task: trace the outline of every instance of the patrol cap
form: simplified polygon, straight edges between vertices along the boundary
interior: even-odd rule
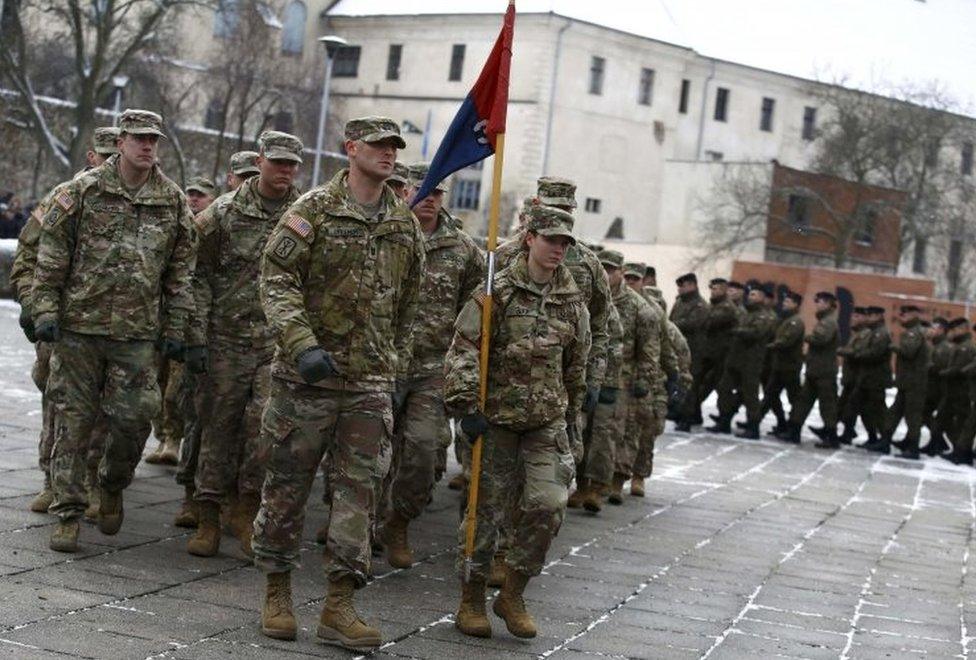
[[[409,182],[409,174],[408,169],[401,161],[395,161],[394,166],[393,173],[387,178],[387,182],[399,183],[406,186]]]
[[[419,188],[428,173],[430,164],[426,162],[420,162],[409,165],[408,169],[408,179],[411,186]],[[448,192],[448,186],[445,181],[440,181],[434,189],[442,192]]]
[[[927,320],[923,319],[920,323],[921,327],[925,328],[929,328],[933,326],[933,325],[934,324]]]
[[[745,286],[741,283],[737,281],[733,280],[731,280],[727,282],[729,288],[745,290]]]
[[[797,304],[798,306],[802,304],[803,299],[802,295],[794,291],[789,291],[785,294],[785,298],[791,300]]]
[[[118,128],[112,127],[99,127],[94,129],[92,140],[92,150],[96,153],[101,155],[108,156],[118,153],[117,142],[120,132]]]
[[[166,137],[162,130],[162,117],[157,113],[145,110],[135,109],[125,109],[120,116],[118,128],[120,135],[127,133],[135,135],[156,135],[160,137]]]
[[[406,147],[406,143],[400,134],[399,124],[390,118],[378,116],[369,116],[351,119],[345,124],[344,135],[347,140],[358,140],[369,143],[381,141],[392,137],[398,148],[402,149]]]
[[[759,288],[767,298],[775,298],[775,289],[773,285],[769,283],[760,285]]]
[[[681,285],[687,283],[692,283],[697,284],[697,277],[695,273],[689,272],[678,277],[675,281],[676,285]]]
[[[543,176],[538,179],[537,184],[538,198],[541,204],[548,205],[565,206],[575,208],[577,204],[575,198],[576,185],[573,181],[564,178],[548,176]]]
[[[814,299],[817,300],[822,300],[830,302],[836,302],[836,298],[835,294],[829,291],[820,291],[815,294]]]
[[[653,266],[646,266],[644,274],[644,277],[652,276],[656,278],[656,268]]]
[[[230,160],[230,169],[232,173],[236,175],[251,174],[259,174],[260,171],[256,164],[256,160],[259,156],[258,152],[246,150],[237,152],[231,155]]]
[[[635,262],[628,262],[623,265],[624,275],[626,277],[633,277],[642,278],[646,267],[645,263]]]
[[[709,285],[710,286],[724,285],[728,285],[729,283],[727,279],[719,277],[717,277],[710,280]]]
[[[217,193],[216,185],[209,179],[201,176],[191,178],[186,188],[186,192],[196,191],[209,196],[216,197]]]
[[[947,323],[947,329],[953,329],[960,326],[968,326],[969,322],[966,317],[956,317]]]
[[[868,313],[867,308],[863,306],[855,306],[852,310],[852,314],[865,315]]]
[[[598,257],[602,265],[604,265],[619,269],[624,267],[624,257],[619,251],[611,250],[603,250],[598,253]]]
[[[259,151],[263,157],[273,160],[287,160],[302,164],[303,143],[296,137],[287,133],[271,130],[265,130],[258,138]]]
[[[883,315],[885,312],[885,308],[878,306],[870,306],[866,308],[866,313],[870,315]]]
[[[537,205],[528,210],[528,218],[527,229],[539,235],[548,236],[567,236],[574,245],[576,241],[572,233],[574,221],[571,214],[555,207],[543,205]]]
[[[900,305],[900,313],[904,314],[909,313],[919,313],[923,310],[920,307],[914,304]]]
[[[940,316],[933,318],[931,324],[941,326],[939,327],[946,328],[950,322],[946,318]]]

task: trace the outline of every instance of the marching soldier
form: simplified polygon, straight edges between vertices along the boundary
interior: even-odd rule
[[[854,398],[861,403],[860,412],[868,433],[869,441],[862,447],[870,451],[881,453],[889,453],[890,447],[881,437],[885,410],[885,390],[891,383],[891,336],[884,320],[884,308],[870,305],[867,309],[867,327],[871,329],[865,344],[853,353],[852,357],[862,369],[860,382],[858,388],[860,396]]]
[[[701,408],[697,399],[697,386],[705,376],[705,367],[708,363],[704,360],[706,333],[706,323],[708,315],[708,304],[700,294],[698,289],[697,276],[693,273],[686,273],[676,279],[678,295],[670,314],[670,320],[676,325],[687,342],[691,356],[691,371],[693,379],[692,388],[686,392],[679,410],[675,428],[676,431],[689,432],[693,424],[702,424]]]
[[[696,376],[695,383],[695,390],[688,416],[694,419],[700,419],[701,406],[717,385],[722,376],[732,337],[731,331],[738,322],[740,308],[728,297],[728,281],[723,278],[714,278],[709,282],[710,300],[704,324],[704,354],[700,369],[700,377]]]
[[[947,338],[948,320],[942,317],[935,317],[926,332],[930,345],[931,358],[929,364],[924,423],[930,432],[930,440],[923,451],[930,456],[936,456],[948,450],[942,421],[939,416],[942,402],[945,398],[947,392],[945,379],[942,375],[943,371],[948,368],[952,350],[952,344]]]
[[[867,324],[867,308],[863,306],[855,306],[852,311],[850,326],[851,333],[846,345],[837,349],[837,354],[843,357],[841,380],[842,388],[838,404],[840,417],[839,421],[843,422],[844,429],[839,438],[840,443],[850,445],[856,437],[856,425],[861,406],[858,395],[859,386],[863,369],[852,355],[865,344],[870,334],[870,329]]]
[[[972,417],[973,405],[969,390],[969,370],[976,361],[976,346],[973,342],[968,320],[964,317],[958,317],[951,320],[948,325],[948,335],[952,348],[948,366],[941,374],[946,381],[946,396],[939,412],[940,425],[949,438],[952,445],[952,452],[943,456],[949,461],[959,464],[972,464],[972,448],[966,441],[970,426],[969,422]]]
[[[921,310],[916,304],[901,305],[899,320],[902,327],[902,331],[898,344],[890,346],[890,350],[895,354],[896,366],[895,383],[899,391],[891,408],[887,409],[881,439],[885,453],[892,443],[901,450],[901,458],[919,459],[919,439],[924,416],[929,362],[929,350],[919,316]],[[893,442],[892,438],[902,417],[908,426],[906,437],[900,442]]]
[[[778,322],[772,342],[767,346],[770,357],[769,376],[763,387],[763,398],[760,410],[760,421],[771,409],[775,414],[777,422],[772,434],[782,433],[787,427],[787,418],[782,408],[781,395],[785,389],[792,410],[796,406],[800,388],[800,373],[802,368],[805,325],[798,313],[803,297],[799,294],[791,291],[786,294],[782,302],[781,318]]]

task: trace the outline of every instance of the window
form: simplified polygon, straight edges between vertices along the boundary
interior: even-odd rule
[[[280,110],[273,115],[271,124],[274,130],[290,133],[294,133],[294,117],[292,113],[288,111]]]
[[[602,95],[604,77],[605,63],[605,59],[601,57],[593,56],[591,60],[589,88],[589,93],[593,95]]]
[[[307,15],[307,9],[305,3],[300,0],[292,0],[285,9],[281,49],[282,53],[296,55],[302,53],[304,41]]]
[[[463,65],[466,48],[464,44],[453,44],[452,50],[449,74],[449,81],[460,81],[462,77]]]
[[[333,77],[347,77],[354,78],[358,76],[358,67],[361,51],[361,46],[343,46],[337,50],[334,56],[333,73]]]
[[[927,238],[923,236],[919,236],[915,238],[912,268],[913,272],[917,274],[923,274],[926,272],[927,260]]]
[[[806,229],[810,227],[810,218],[809,199],[803,195],[795,194],[790,194],[788,200],[788,220],[793,229],[801,233]]]
[[[215,13],[213,29],[213,35],[216,37],[226,38],[232,36],[237,29],[240,20],[238,0],[219,0]]]
[[[961,151],[961,173],[964,175],[971,175],[973,171],[973,165],[974,147],[972,142],[964,142]]]
[[[223,104],[220,99],[214,98],[209,103],[206,110],[204,121],[204,126],[209,129],[216,130],[222,130],[223,118]]]
[[[682,114],[687,114],[688,108],[691,81],[687,79],[683,79],[681,83],[679,106],[678,112]]]
[[[652,103],[653,87],[655,75],[655,70],[648,68],[642,68],[640,78],[638,94],[638,103],[641,105],[650,106]]]
[[[586,198],[585,203],[585,211],[593,213],[599,213],[601,208],[601,200],[596,198]]]
[[[729,97],[729,91],[727,88],[717,87],[714,115],[714,119],[717,121],[726,122],[727,118]]]
[[[817,109],[809,106],[804,108],[802,131],[802,139],[804,140],[811,141],[815,139],[816,125],[816,115]]]
[[[854,235],[855,241],[859,244],[868,246],[873,245],[874,241],[878,214],[878,210],[871,206],[867,206],[859,210],[859,226]]]
[[[386,77],[387,80],[399,80],[400,76],[400,68],[402,52],[402,44],[391,44],[389,47],[387,64]]]
[[[450,202],[449,205],[452,209],[475,210],[479,208],[481,188],[481,181],[472,179],[455,180],[451,188]]]
[[[772,132],[772,128],[775,105],[775,100],[771,98],[765,97],[762,100],[760,126],[760,131]]]

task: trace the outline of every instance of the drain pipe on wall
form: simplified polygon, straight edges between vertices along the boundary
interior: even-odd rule
[[[571,21],[567,20],[565,24],[558,30],[552,71],[547,118],[541,173],[544,176],[548,174],[548,164],[550,149],[554,110],[554,103],[562,44],[563,35],[571,25]]]
[[[701,151],[702,147],[704,129],[707,107],[708,92],[710,83],[715,76],[716,63],[714,59],[710,59],[711,67],[710,72],[706,79],[704,84],[699,123],[696,151],[696,159],[701,161],[702,157]]]

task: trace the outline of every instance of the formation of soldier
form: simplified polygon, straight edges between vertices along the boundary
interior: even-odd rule
[[[257,151],[233,154],[223,195],[212,181],[195,177],[182,192],[156,165],[163,120],[148,110],[126,110],[115,128],[96,129],[86,170],[50,191],[22,232],[12,277],[22,309],[21,326],[37,350],[34,379],[41,390],[44,422],[38,453],[45,485],[30,507],[59,517],[49,543],[54,551],[77,552],[82,516],[95,521],[101,534],[117,534],[124,520],[124,495],[152,430],[160,445],[145,461],[174,465],[185,496],[174,524],[195,530],[186,551],[206,558],[217,554],[226,528],[266,576],[260,629],[271,638],[294,639],[297,633],[291,590],[311,487],[321,469],[329,517],[317,537],[324,545],[328,592],[317,629],[318,638],[356,650],[376,649],[383,639],[355,610],[354,594],[370,577],[372,556],[384,553],[390,566],[406,569],[415,564],[408,533],[443,474],[451,441],[464,471],[451,484],[467,495],[473,441],[484,439],[473,557],[463,557],[466,524],[459,527],[458,567],[463,579],[455,626],[466,635],[491,636],[485,589],[500,587],[492,608],[516,637],[534,637],[538,630],[522,596],[530,579],[539,574],[569,506],[598,514],[606,503],[623,505],[625,491],[642,498],[653,469],[654,445],[670,416],[680,432],[700,423],[703,400],[717,389],[719,411],[710,432],[727,433],[740,406],[747,412],[739,437],[759,439],[762,419],[772,410],[778,438],[799,443],[801,426],[818,400],[824,426],[816,430],[824,448],[852,442],[858,416],[870,434],[866,449],[887,452],[902,417],[909,424],[902,455],[917,458],[921,425],[931,430],[930,453],[952,449],[950,459],[971,463],[976,411],[963,384],[976,377],[976,352],[965,319],[936,319],[925,329],[916,306],[901,307],[902,336],[895,347],[875,308],[855,308],[854,335],[842,349],[833,294],[816,294],[818,325],[806,334],[798,294],[713,279],[708,303],[700,295],[694,273],[678,278],[679,296],[669,314],[652,268],[574,237],[575,183],[545,176],[520,212],[518,232],[495,252],[486,400],[479,400],[486,254],[444,207],[445,183],[420,200],[412,200],[427,174],[426,163],[405,167],[395,157],[405,144],[396,121],[382,117],[353,118],[344,126],[348,164],[327,183],[301,195],[294,183],[305,150],[299,138],[275,130],[261,133]],[[893,352],[899,395],[890,410],[884,406]],[[837,397],[837,355],[844,356],[843,393]]]

